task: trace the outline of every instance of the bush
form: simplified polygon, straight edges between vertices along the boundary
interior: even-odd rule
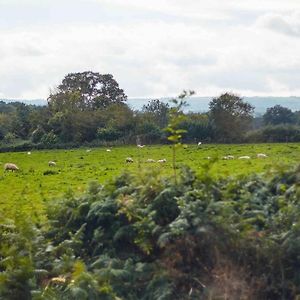
[[[248,132],[245,136],[246,141],[249,142],[299,142],[300,140],[300,126],[292,125],[286,125],[282,124],[282,125],[271,126],[267,126],[262,128],[258,130]]]
[[[300,192],[299,188],[300,168],[293,170],[280,170],[269,179],[256,175],[240,178],[229,178],[215,181],[207,175],[207,169],[198,179],[189,168],[182,168],[177,184],[170,178],[163,177],[159,171],[139,170],[139,174],[124,173],[104,187],[92,181],[84,195],[76,196],[70,191],[63,199],[50,202],[47,213],[49,223],[39,231],[24,218],[12,227],[2,226],[0,231],[1,245],[0,249],[1,263],[0,298],[12,299],[14,295],[28,300],[31,294],[36,299],[206,299],[218,299],[227,294],[228,299],[295,299],[300,293],[299,267],[300,233]],[[29,259],[23,259],[24,252]]]
[[[41,141],[41,140],[45,134],[45,132],[43,128],[39,126],[32,132],[31,137],[33,143],[37,143]]]
[[[107,127],[109,128],[99,128],[97,131],[97,139],[107,141],[112,141],[116,140],[122,136],[122,133],[118,130],[117,129],[112,127]]]
[[[51,147],[51,146],[56,144],[58,141],[58,137],[53,133],[55,132],[51,131],[50,132],[43,135],[41,139],[42,140],[40,140],[43,145]]]
[[[4,137],[3,141],[7,144],[9,144],[13,142],[16,138],[16,137],[13,133],[9,132],[10,133],[7,133]]]
[[[145,143],[149,144],[157,142],[161,139],[163,134],[159,127],[153,123],[149,122],[143,122],[137,127],[137,131],[136,132],[141,140]]]

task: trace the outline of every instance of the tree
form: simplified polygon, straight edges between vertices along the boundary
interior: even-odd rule
[[[168,117],[169,105],[157,99],[153,100],[150,100],[147,105],[143,105],[142,111],[145,115],[142,117],[146,117],[150,121],[156,122],[154,123],[161,128],[163,128],[167,125],[168,121]]]
[[[186,120],[186,116],[183,111],[184,107],[188,105],[185,99],[190,96],[194,95],[196,93],[193,91],[188,91],[184,90],[177,98],[171,99],[171,102],[175,105],[169,109],[168,125],[165,129],[169,135],[167,139],[172,142],[173,158],[172,160],[174,176],[175,183],[177,182],[176,163],[176,149],[182,146],[181,139],[182,141],[182,135],[187,131],[181,128],[182,123]]]
[[[300,125],[300,111],[295,111],[294,114],[295,119],[295,123],[298,125]]]
[[[187,116],[186,120],[182,123],[181,127],[187,131],[184,137],[184,140],[187,141],[199,142],[200,141],[210,141],[213,137],[214,135],[213,128],[209,119],[209,117],[207,113],[193,113],[191,112],[186,115]]]
[[[30,114],[32,109],[33,108],[28,105],[21,103],[16,102],[13,104],[16,108],[15,115],[12,123],[13,129],[12,129],[14,134],[24,139],[28,137],[30,130],[31,125],[30,122]]]
[[[122,89],[120,89],[118,84],[111,74],[102,74],[89,71],[79,73],[71,73],[65,76],[61,83],[57,88],[54,93],[51,93],[48,99],[48,104],[52,111],[74,110],[77,111],[92,110],[104,108],[114,103],[121,104],[126,102],[127,97]]]
[[[253,113],[254,107],[248,103],[243,101],[239,96],[229,93],[225,93],[219,97],[212,100],[209,105],[210,111],[210,117],[215,127],[216,132],[218,140],[224,142],[231,142],[239,139],[244,132],[250,127],[251,121],[253,117]]]
[[[274,107],[268,108],[266,112],[263,116],[264,123],[267,125],[290,124],[296,123],[296,119],[293,112],[288,108],[284,107],[280,105],[275,105]]]

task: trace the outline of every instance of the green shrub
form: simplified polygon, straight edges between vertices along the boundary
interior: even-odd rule
[[[300,167],[294,170],[280,170],[267,179],[258,175],[231,179],[213,180],[206,169],[199,179],[189,167],[181,169],[176,185],[173,179],[162,176],[159,171],[139,170],[139,174],[125,173],[103,186],[94,181],[83,195],[77,196],[71,191],[61,200],[52,201],[47,209],[48,222],[39,230],[24,217],[17,222],[0,227],[0,248],[1,262],[0,298],[13,299],[15,295],[23,299],[56,299],[211,299],[222,298],[226,292],[228,299],[294,299],[300,294],[299,259],[300,241]]]
[[[42,140],[40,140],[43,145],[48,146],[50,147],[58,142],[58,138],[53,131],[50,131],[50,132],[43,135],[41,139]]]
[[[299,142],[300,140],[300,126],[293,125],[281,124],[282,125],[268,126],[264,127],[258,130],[248,132],[245,137],[246,141],[249,142]]]

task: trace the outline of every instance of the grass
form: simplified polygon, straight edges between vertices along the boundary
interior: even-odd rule
[[[154,168],[159,168],[164,174],[172,174],[172,150],[170,146],[150,146],[142,149],[132,146],[113,148],[111,152],[107,152],[105,148],[96,148],[89,152],[85,149],[67,150],[32,151],[30,156],[27,152],[11,153],[0,153],[0,160],[2,164],[9,162],[17,164],[20,168],[20,172],[0,172],[0,211],[6,216],[17,217],[20,209],[29,216],[38,219],[43,218],[44,201],[48,201],[67,193],[80,193],[84,191],[89,181],[96,180],[103,184],[108,180],[121,173],[122,170],[127,169],[138,172],[141,167]],[[209,162],[208,157],[217,158],[210,170],[211,175],[215,177],[248,175],[253,172],[262,173],[274,168],[279,168],[283,165],[294,165],[300,163],[300,144],[261,144],[239,145],[212,145],[193,146],[183,149],[179,149],[177,155],[178,165],[183,164],[189,165],[198,173],[206,172],[203,166]],[[232,155],[236,157],[246,155],[252,156],[252,160],[221,160],[224,155]],[[145,162],[148,158],[157,159],[167,158],[167,164],[149,163]],[[261,159],[255,158],[257,153],[266,153],[269,158]],[[126,157],[132,157],[135,163],[129,164],[125,163]],[[56,161],[58,166],[52,167],[47,166],[50,160]]]

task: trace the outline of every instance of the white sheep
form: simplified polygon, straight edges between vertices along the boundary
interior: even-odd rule
[[[32,155],[31,154],[30,150],[29,152],[27,152],[28,155]]]
[[[48,164],[50,166],[56,166],[56,162],[52,161],[49,161]]]
[[[167,161],[165,158],[163,159],[161,159],[156,162],[160,163],[166,163]]]
[[[91,149],[87,149],[86,152],[88,153],[92,151]]]
[[[111,149],[106,149],[106,152],[111,152]]]
[[[268,156],[267,155],[263,153],[259,153],[258,155],[257,153],[257,158],[267,158]]]
[[[153,159],[147,159],[146,162],[149,163],[154,163],[156,161]]]
[[[237,159],[251,159],[251,157],[249,156],[242,156]]]
[[[11,171],[15,171],[19,170],[19,169],[16,164],[10,163],[6,163],[4,166],[4,170],[6,171],[11,170]]]
[[[145,146],[146,145],[142,145],[138,144],[137,147],[140,148],[144,148]]]
[[[125,161],[127,162],[125,163],[133,163],[134,162],[132,158],[131,157],[127,157]]]
[[[198,146],[201,146],[202,144],[202,142],[198,142]]]
[[[234,158],[234,156],[230,155],[226,155],[228,156],[225,156],[221,159],[226,160],[233,160]]]

